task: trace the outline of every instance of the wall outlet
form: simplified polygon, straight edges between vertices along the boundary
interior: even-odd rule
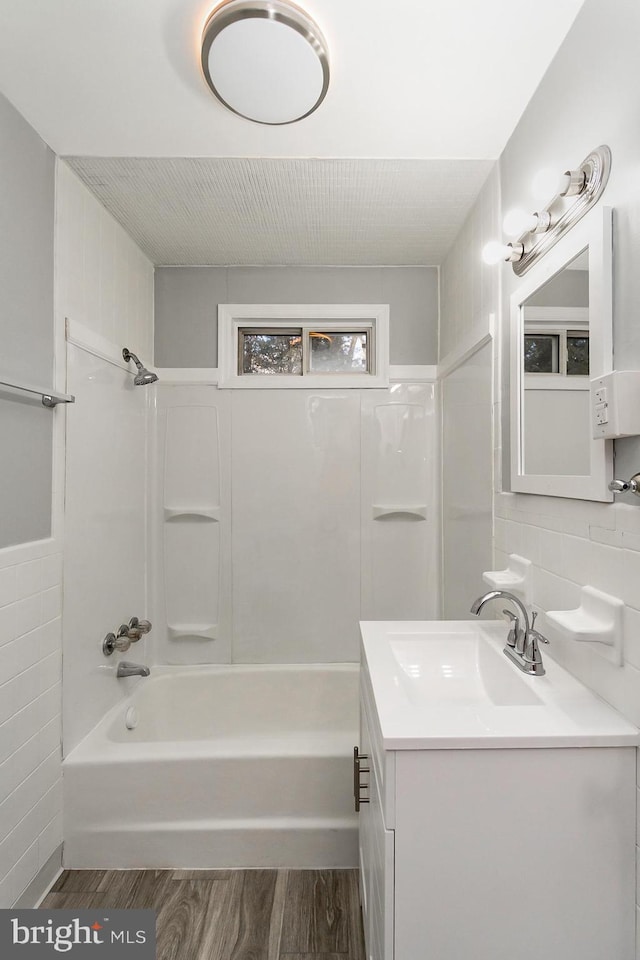
[[[590,381],[590,409],[592,434],[595,439],[608,439],[640,435],[640,371],[614,371]]]

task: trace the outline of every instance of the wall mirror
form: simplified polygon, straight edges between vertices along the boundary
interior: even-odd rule
[[[610,502],[612,495],[606,487],[612,476],[612,442],[592,438],[589,403],[589,380],[612,370],[612,261],[610,208],[594,208],[528,274],[511,296],[511,357],[510,368],[511,400],[511,487],[512,491]]]

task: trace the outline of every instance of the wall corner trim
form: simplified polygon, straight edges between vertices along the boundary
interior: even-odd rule
[[[126,363],[122,357],[122,349],[125,344],[118,345],[105,338],[77,320],[65,318],[65,333],[67,342],[76,346],[95,356],[130,372],[136,372],[131,370],[130,364]]]
[[[438,365],[438,379],[443,379],[459,367],[484,346],[493,339],[495,332],[495,314],[491,313],[480,321],[476,323],[467,335],[461,340],[459,344],[442,359]]]

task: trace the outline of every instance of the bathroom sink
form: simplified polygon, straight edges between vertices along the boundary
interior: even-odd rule
[[[545,676],[529,676],[523,673],[502,653],[509,629],[505,621],[361,621],[363,695],[377,715],[385,749],[431,749],[592,746],[639,744],[638,730],[553,660],[545,649]]]
[[[452,633],[441,636],[422,632],[421,633],[389,634],[389,647],[400,669],[399,678],[404,685],[408,698],[418,703],[431,702],[448,703],[452,705],[489,703],[498,706],[541,705],[542,701],[500,652],[495,650],[480,633]]]

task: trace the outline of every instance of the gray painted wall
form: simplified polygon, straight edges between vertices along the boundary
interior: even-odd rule
[[[438,352],[438,271],[432,267],[158,267],[155,274],[155,364],[161,367],[217,367],[217,304],[225,303],[390,303],[390,357],[393,364],[436,364]]]
[[[564,270],[528,299],[527,304],[531,306],[568,307],[589,307],[589,272],[585,270]]]
[[[53,300],[54,184],[55,155],[6,99],[0,94],[0,294],[0,379],[52,387],[53,370]],[[43,408],[39,402],[11,399],[7,393],[0,393],[0,548],[49,536],[51,527],[52,438],[52,411]]]

